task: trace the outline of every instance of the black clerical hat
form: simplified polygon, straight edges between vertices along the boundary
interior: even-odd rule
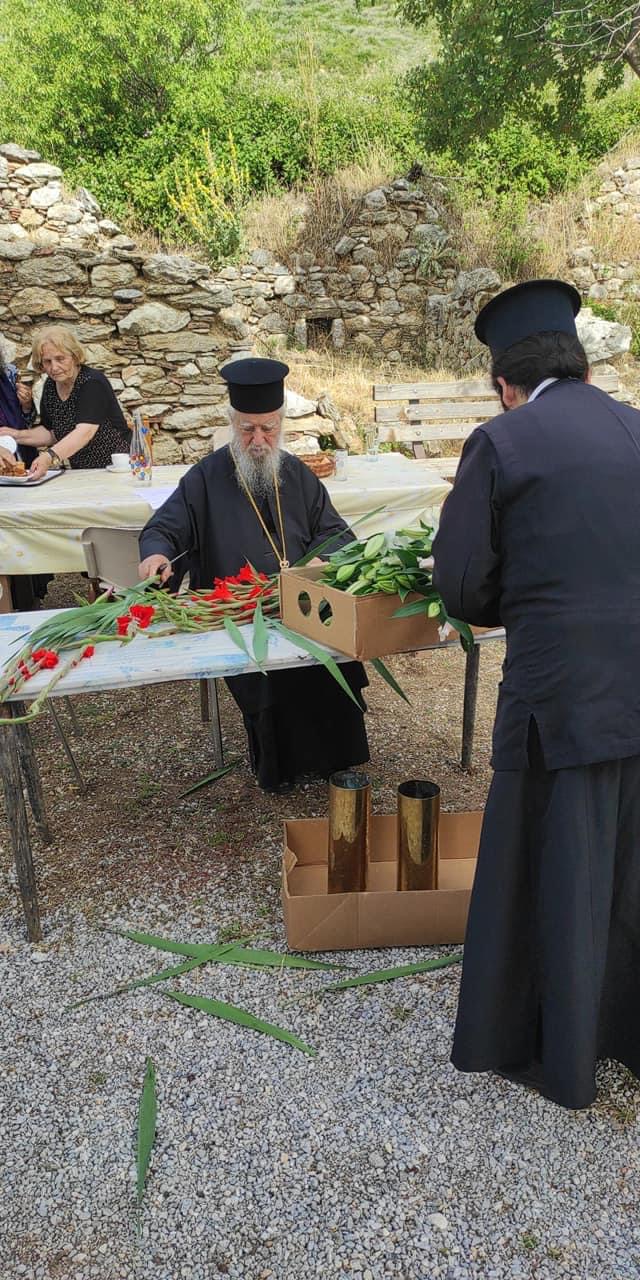
[[[560,331],[576,336],[575,317],[580,309],[581,299],[577,290],[572,286],[559,280],[532,280],[517,285],[495,296],[482,308],[477,317],[474,328],[477,338],[489,348],[494,359],[515,344],[535,334],[550,331]]]
[[[285,401],[284,380],[289,371],[289,367],[281,361],[264,358],[250,357],[229,362],[220,369],[221,376],[228,383],[228,392],[231,406],[243,412],[259,414],[268,413],[280,408]]]

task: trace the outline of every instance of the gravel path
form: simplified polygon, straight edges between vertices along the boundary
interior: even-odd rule
[[[34,730],[57,840],[49,851],[36,850],[46,933],[37,949],[26,945],[0,813],[0,972],[2,976],[0,1138],[4,1167],[0,1214],[0,1278],[38,1280],[304,1280],[308,1277],[411,1280],[534,1277],[538,1280],[629,1280],[640,1275],[638,1083],[615,1063],[601,1066],[599,1100],[589,1112],[571,1113],[492,1076],[460,1076],[448,1060],[459,978],[457,966],[377,987],[321,995],[329,975],[208,966],[177,981],[180,990],[229,1000],[291,1030],[317,1049],[316,1057],[169,1002],[159,985],[66,1011],[72,1001],[166,966],[173,959],[108,932],[115,925],[141,928],[182,940],[210,941],[247,933],[254,944],[285,949],[279,902],[281,818],[325,813],[325,790],[312,783],[284,800],[259,797],[245,767],[242,736],[230,699],[222,697],[226,754],[243,758],[225,782],[179,801],[179,791],[211,768],[206,732],[199,723],[193,685],[78,700],[82,734],[75,746],[92,788],[87,799],[75,794],[47,716]],[[414,700],[409,709],[375,679],[369,694],[375,809],[389,812],[395,782],[414,775],[435,777],[449,808],[477,807],[487,794],[489,741],[500,653],[484,654],[476,769],[466,778],[455,764],[459,741],[462,663],[457,653],[397,658],[392,668]],[[158,1131],[137,1232],[135,1149],[136,1114],[147,1054],[155,1060],[158,1082]],[[332,955],[360,971],[425,958],[431,952],[412,950]]]

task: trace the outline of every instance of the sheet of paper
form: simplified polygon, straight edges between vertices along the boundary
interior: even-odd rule
[[[154,511],[160,508],[176,489],[178,485],[167,485],[163,486],[154,486],[135,488],[134,491],[136,495],[151,506]]]

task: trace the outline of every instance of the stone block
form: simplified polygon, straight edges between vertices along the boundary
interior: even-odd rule
[[[120,333],[138,336],[145,334],[164,333],[176,332],[186,327],[190,321],[190,313],[185,310],[179,310],[158,302],[150,302],[135,308],[118,322],[118,328]]]
[[[184,295],[188,297],[189,306],[199,307],[205,310],[218,311],[224,307],[232,306],[234,301],[234,295],[229,287],[221,284],[207,281],[202,281],[197,289],[190,290]]]
[[[46,315],[54,315],[63,309],[60,299],[54,291],[36,287],[29,287],[16,291],[9,300],[9,307],[16,318],[31,318]]]
[[[65,297],[65,303],[70,306],[80,314],[92,316],[100,316],[108,314],[114,310],[116,304],[112,298],[93,298],[88,296],[83,298],[75,297]]]
[[[352,237],[348,235],[343,235],[334,247],[334,251],[337,256],[345,256],[351,252],[356,247],[357,241]]]
[[[33,254],[35,247],[33,243],[30,239],[21,240],[16,238],[8,240],[0,239],[0,259],[17,262],[26,260]]]
[[[61,201],[62,192],[60,184],[54,182],[35,189],[31,192],[29,199],[31,206],[37,209],[48,209],[57,203]]]
[[[121,230],[117,224],[109,219],[101,219],[98,223],[98,227],[102,234],[109,237],[114,237],[119,235]]]
[[[301,350],[306,350],[308,342],[307,325],[306,320],[302,319],[295,320],[293,335],[293,340],[295,347]]]
[[[130,303],[144,297],[144,293],[140,289],[132,288],[118,288],[113,291],[113,298],[120,303]]]
[[[28,206],[21,211],[18,221],[22,227],[29,231],[34,229],[42,225],[44,221],[44,216]]]
[[[48,163],[35,161],[37,162],[30,162],[22,166],[16,175],[21,179],[28,179],[39,186],[43,186],[53,179],[60,179],[62,176],[62,170],[58,167]]]
[[[182,284],[188,284],[199,280],[211,274],[210,269],[207,265],[195,261],[185,256],[176,254],[153,254],[145,260],[142,267],[143,274],[150,280],[176,282]]]
[[[277,276],[274,282],[273,291],[276,296],[282,296],[294,294],[296,287],[294,277],[289,274]]]
[[[165,354],[167,359],[183,360],[185,353],[189,356],[219,350],[223,345],[219,337],[212,333],[200,334],[187,330],[176,333],[143,335],[140,339],[140,346],[143,351]]]
[[[86,212],[96,218],[100,218],[102,212],[99,203],[88,189],[84,187],[80,187],[76,194],[76,200]]]
[[[137,278],[137,272],[132,264],[120,263],[115,263],[111,265],[97,265],[91,272],[91,285],[94,290],[100,293],[113,293],[116,289],[132,284]]]
[[[604,320],[594,315],[588,306],[583,308],[576,318],[576,326],[579,338],[590,362],[606,360],[629,351],[633,332],[629,326]],[[593,296],[593,289],[602,287],[593,285],[588,295]]]
[[[387,198],[382,188],[376,188],[365,195],[363,199],[363,205],[367,210],[374,211],[379,211],[387,208]]]
[[[331,326],[330,335],[333,347],[337,350],[342,350],[346,342],[346,333],[344,320],[338,317],[334,319]]]
[[[40,161],[40,155],[37,151],[26,149],[12,143],[8,143],[0,145],[0,154],[10,161],[19,164],[27,163],[31,161]]]
[[[47,220],[52,221],[60,222],[64,224],[75,224],[81,222],[83,217],[83,211],[76,203],[72,204],[61,201],[50,206],[47,211]]]

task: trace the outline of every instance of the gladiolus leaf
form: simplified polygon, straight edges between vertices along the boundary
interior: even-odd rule
[[[309,959],[291,954],[246,948],[236,942],[221,944],[205,944],[176,942],[159,936],[137,931],[114,930],[117,935],[138,943],[196,959],[200,962],[218,962],[256,966],[330,970],[346,967]]]
[[[188,796],[203,787],[227,775],[239,762],[239,757],[223,767],[217,770],[201,779],[178,795],[177,799],[180,800]]]
[[[452,956],[441,957],[423,962],[369,972],[350,979],[346,979],[325,986],[322,991],[339,991],[359,986],[385,982],[419,973],[427,972],[462,962],[462,953],[457,953]]]
[[[279,622],[273,621],[274,628],[295,646],[304,650],[317,659],[333,677],[358,708],[362,710],[361,706],[336,662],[326,650],[311,640],[292,631]]]
[[[268,630],[264,618],[260,601],[258,601],[254,614],[253,627],[253,649],[255,661],[259,666],[267,660],[268,654],[268,641],[269,643]]]
[[[266,670],[262,667],[260,662],[255,656],[250,653],[240,630],[236,623],[227,615],[224,615],[223,620],[224,627],[234,644],[243,651],[250,661],[255,662],[262,674],[267,675]]]
[[[146,1061],[146,1069],[139,1106],[138,1117],[137,1161],[137,1191],[138,1207],[141,1204],[151,1153],[155,1138],[157,1113],[156,1082],[155,1068],[152,1059],[148,1057]]]
[[[191,996],[175,991],[165,991],[165,996],[186,1006],[234,1023],[241,1026],[267,1034],[294,1047],[311,1056],[315,1056],[316,1050],[309,1046],[292,1033],[276,1025],[261,1020],[242,1008],[217,1000],[205,997]]]
[[[376,671],[386,682],[392,689],[397,694],[410,705],[410,700],[404,692],[392,674],[379,657],[371,660],[372,665]]]
[[[79,1008],[89,1003],[108,999],[131,991],[138,988],[149,986],[161,981],[176,978],[195,969],[208,962],[207,958],[190,958],[179,965],[170,967],[141,979],[134,979],[108,992],[98,994],[85,997],[66,1007],[64,1012],[69,1012]]]

